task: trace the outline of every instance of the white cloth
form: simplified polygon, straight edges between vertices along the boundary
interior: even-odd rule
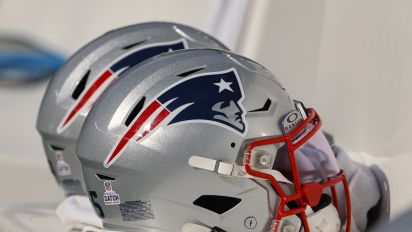
[[[102,223],[93,211],[91,204],[86,197],[75,196],[64,199],[58,206],[56,210],[56,204],[8,204],[0,205],[0,232],[98,232],[102,231],[101,227]]]
[[[360,154],[353,152],[346,152],[341,148],[334,145],[333,149],[341,169],[345,170],[349,184],[349,188],[351,200],[352,213],[351,226],[351,232],[365,231],[368,223],[368,211],[377,204],[381,196],[379,185],[375,176],[371,169],[364,163],[364,159]],[[346,218],[346,208],[344,200],[340,200],[339,205],[340,215],[343,215],[343,218]],[[343,188],[339,184],[338,189],[339,199],[345,199]]]
[[[323,232],[336,232],[340,231],[341,223],[338,213],[335,207],[331,204],[329,204],[329,205],[316,212],[313,212],[309,214],[306,215],[308,215],[307,220],[308,218],[309,227],[310,231]]]
[[[70,196],[63,200],[58,206],[56,210],[56,213],[62,223],[68,225],[77,225],[81,224],[89,227],[93,227],[98,228],[101,230],[102,226],[102,221],[96,214],[88,198],[84,196]]]
[[[65,225],[61,223],[55,212],[55,204],[14,204],[12,205],[8,204],[6,205],[0,205],[0,231],[3,232],[61,232],[82,231],[80,230],[74,230],[78,228],[73,228],[73,226]]]
[[[386,224],[395,220],[412,209],[412,189],[408,185],[412,177],[412,172],[409,171],[412,160],[412,153],[408,152],[402,153],[394,153],[381,157],[376,157],[364,152],[349,152],[345,153],[341,148],[335,147],[334,149],[338,159],[339,164],[347,171],[352,200],[352,212],[356,228],[352,227],[352,231],[362,231],[366,224],[366,213],[370,210],[377,198],[377,186],[379,191],[379,202],[374,208],[372,212],[373,221],[368,222],[368,229],[373,228],[379,228],[382,224]]]

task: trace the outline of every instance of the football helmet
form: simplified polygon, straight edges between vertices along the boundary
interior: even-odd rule
[[[148,58],[162,53],[180,49],[206,47],[206,48],[227,49],[224,45],[210,36],[198,30],[191,27],[174,23],[160,22],[152,22],[125,27],[109,32],[93,41],[82,48],[71,57],[53,78],[48,87],[43,98],[37,120],[37,128],[41,135],[44,147],[50,167],[59,184],[64,190],[66,195],[83,195],[82,184],[83,180],[80,164],[74,153],[79,134],[85,118],[93,104],[103,91],[126,70]]]
[[[339,168],[331,147],[320,130],[321,120],[314,109],[306,109],[302,103],[292,100],[280,83],[269,71],[253,61],[226,51],[207,49],[190,49],[161,55],[131,69],[124,77],[108,88],[96,103],[86,120],[81,132],[76,152],[82,165],[86,186],[96,211],[102,217],[104,229],[112,231],[181,231],[185,232],[210,231],[298,231],[302,228],[306,231],[339,231],[341,226],[337,205],[336,184],[343,184],[346,195],[346,210],[350,219],[350,200],[345,173]]]

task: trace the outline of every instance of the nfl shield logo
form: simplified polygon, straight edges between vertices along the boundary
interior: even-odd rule
[[[111,182],[109,181],[105,181],[104,184],[105,191],[108,192],[112,191]]]
[[[105,205],[116,205],[120,204],[120,198],[119,194],[118,194],[112,189],[111,182],[109,181],[105,181],[104,184],[105,192],[103,196]]]

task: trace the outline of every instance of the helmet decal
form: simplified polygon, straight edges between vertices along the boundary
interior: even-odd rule
[[[104,70],[94,82],[90,84],[88,88],[82,93],[71,108],[66,114],[60,123],[57,129],[57,133],[62,133],[74,120],[82,109],[91,107],[96,100],[101,94],[110,84],[114,80],[122,73],[133,66],[147,59],[157,55],[163,53],[175,50],[185,49],[188,48],[187,41],[183,38],[174,41],[150,44],[142,47],[138,47],[115,60],[108,68]]]
[[[241,82],[235,69],[232,68],[224,71],[204,73],[194,75],[177,82],[160,92],[139,114],[130,125],[125,133],[107,157],[104,163],[104,167],[109,167],[121,154],[129,140],[140,142],[161,125],[171,126],[189,123],[206,123],[215,125],[224,128],[245,137],[248,128],[245,117],[246,111],[243,106],[242,102],[245,96]]]

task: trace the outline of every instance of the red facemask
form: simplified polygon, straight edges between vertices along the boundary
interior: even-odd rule
[[[334,206],[338,210],[338,203],[336,185],[342,182],[345,193],[346,209],[347,214],[346,231],[350,232],[351,216],[351,207],[349,190],[345,172],[339,168],[333,152],[329,144],[323,134],[319,129],[321,125],[321,120],[314,109],[308,109],[308,117],[301,122],[283,136],[262,139],[252,141],[246,146],[244,166],[246,171],[249,175],[264,179],[269,180],[280,199],[280,201],[272,226],[272,232],[278,232],[282,218],[292,215],[297,215],[300,219],[305,232],[310,232],[306,213],[305,212],[307,206],[314,207],[318,205],[322,195],[328,189],[330,189]],[[253,160],[259,159],[265,163],[265,157],[261,155],[259,148],[270,145],[277,146],[277,152],[276,157],[273,163],[273,169],[279,171],[294,184],[294,190],[291,194],[287,194],[274,176],[264,172],[254,165]],[[286,209],[286,205],[293,201],[297,206],[290,209]]]

